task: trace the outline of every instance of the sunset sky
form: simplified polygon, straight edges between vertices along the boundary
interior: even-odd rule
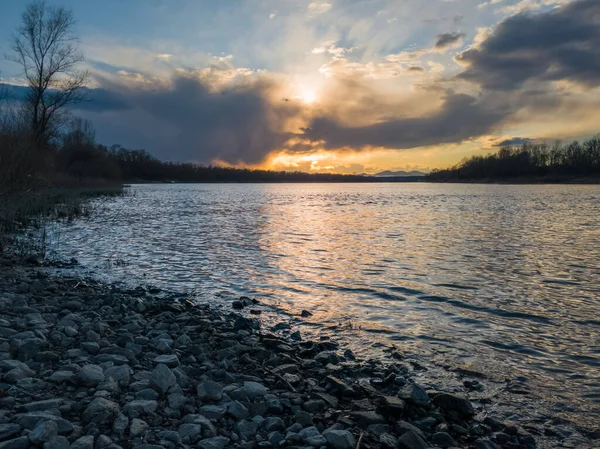
[[[192,0],[57,0],[48,3],[72,9],[86,60],[84,65],[92,72],[90,100],[74,112],[94,123],[100,143],[146,149],[160,159],[333,172],[374,172],[382,170],[430,169],[452,165],[467,156],[495,149],[501,142],[525,139],[579,139],[600,133],[600,0]],[[0,19],[0,54],[9,51],[8,41],[18,25],[25,0],[2,0]],[[18,67],[2,59],[0,73],[6,83],[22,84]]]

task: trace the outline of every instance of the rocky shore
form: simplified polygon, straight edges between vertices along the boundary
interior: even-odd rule
[[[469,399],[465,392],[429,391],[413,382],[401,364],[380,365],[376,362],[357,360],[353,353],[330,341],[303,341],[297,332],[285,339],[261,328],[261,322],[252,314],[253,300],[242,297],[232,305],[237,311],[226,313],[190,303],[185,297],[167,296],[154,289],[119,290],[110,286],[45,275],[38,267],[18,263],[13,259],[0,259],[0,449],[42,448],[55,449],[296,448],[364,449],[369,448],[399,449],[448,448],[536,448],[536,439],[521,428],[481,414],[483,404]]]

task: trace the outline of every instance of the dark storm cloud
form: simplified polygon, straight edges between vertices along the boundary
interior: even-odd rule
[[[454,32],[449,32],[447,33],[439,34],[435,44],[435,48],[439,50],[447,48],[455,45],[460,42],[464,39],[465,35],[464,33]]]
[[[468,50],[457,56],[457,60],[468,67],[458,77],[480,84],[484,88],[501,90],[518,89],[527,81],[544,81],[571,80],[588,87],[600,86],[600,0],[580,0],[543,14],[520,14],[509,18],[499,24],[492,35],[478,47]]]
[[[408,68],[409,73],[410,72],[424,72],[424,69],[422,67],[416,66],[412,66]]]
[[[493,145],[495,147],[509,147],[520,146],[524,144],[533,142],[535,141],[534,139],[518,137],[514,137],[512,138],[503,140]]]
[[[273,150],[281,147],[288,137],[283,131],[286,119],[296,113],[295,106],[287,104],[274,105],[268,100],[273,84],[267,80],[241,83],[233,87],[224,88],[216,92],[205,82],[194,76],[178,75],[173,78],[171,83],[134,86],[128,85],[107,85],[107,89],[101,97],[108,92],[120,99],[129,107],[125,114],[115,114],[112,122],[103,117],[99,127],[99,136],[107,139],[113,136],[133,135],[157,137],[148,149],[161,158],[172,160],[195,161],[207,163],[217,159],[232,163],[259,163]],[[128,130],[114,131],[126,115]],[[93,122],[99,121],[93,115],[86,114]]]
[[[502,108],[489,109],[473,97],[463,94],[449,94],[445,99],[443,106],[437,113],[426,117],[395,119],[369,125],[357,127],[346,126],[329,117],[322,117],[314,119],[309,128],[305,129],[302,137],[311,141],[325,141],[324,146],[330,148],[353,147],[351,148],[382,147],[400,149],[405,149],[445,143],[458,143],[466,139],[484,134],[488,132],[505,117],[506,113]]]

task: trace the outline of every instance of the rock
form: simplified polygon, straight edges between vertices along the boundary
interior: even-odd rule
[[[356,442],[354,436],[349,431],[345,430],[325,430],[322,435],[328,441],[329,446],[335,449],[354,449],[356,446]]]
[[[248,440],[256,435],[257,429],[258,431],[259,424],[253,421],[244,420],[237,423],[234,427],[235,431],[239,436],[242,440]]]
[[[91,364],[83,366],[77,375],[78,382],[85,386],[96,386],[104,380],[104,374],[101,366]]]
[[[43,449],[69,449],[70,445],[69,441],[66,437],[62,436],[57,436],[57,437],[48,442],[47,442],[43,445]]]
[[[359,427],[365,429],[374,424],[382,424],[386,422],[385,418],[381,415],[373,411],[359,411],[355,412],[351,412],[350,416],[355,420]]]
[[[154,363],[157,364],[163,364],[169,367],[170,368],[175,368],[179,366],[180,364],[179,358],[174,354],[171,354],[167,355],[162,355],[158,356],[154,359]]]
[[[398,439],[392,435],[388,433],[382,433],[379,438],[380,443],[382,448],[385,449],[397,449],[399,444]]]
[[[198,446],[202,449],[224,449],[229,443],[230,439],[222,436],[212,437],[213,438],[204,439],[198,442]]]
[[[270,432],[278,430],[285,430],[285,425],[282,419],[278,417],[269,417],[264,420],[262,424],[262,428],[268,432]]]
[[[51,382],[56,383],[60,383],[71,382],[76,378],[76,374],[74,372],[65,370],[58,370],[60,371],[56,371],[47,379]]]
[[[106,379],[112,379],[117,382],[120,386],[125,387],[129,385],[131,377],[131,368],[127,365],[121,365],[108,368],[104,370],[104,375]]]
[[[84,350],[93,355],[97,354],[99,352],[100,348],[97,342],[82,342],[80,346]]]
[[[227,407],[220,405],[205,405],[200,407],[199,413],[204,416],[212,420],[220,420],[224,416],[227,411]]]
[[[202,425],[198,424],[190,423],[182,424],[178,429],[178,433],[182,441],[187,444],[193,444],[197,442],[202,436],[202,429],[203,431]]]
[[[301,317],[305,318],[309,317],[313,315],[312,313],[306,310],[302,310],[301,313]]]
[[[101,397],[97,397],[90,403],[83,413],[82,417],[85,422],[92,422],[98,424],[105,423],[113,420],[120,412],[119,405],[116,403]]]
[[[57,436],[58,432],[58,427],[55,421],[40,421],[32,431],[28,435],[29,440],[34,444],[41,445],[45,443],[50,441]]]
[[[381,410],[382,410],[388,414],[395,416],[399,416],[405,411],[406,407],[406,403],[404,400],[394,396],[383,396],[380,401],[380,406]]]
[[[134,418],[131,423],[130,430],[130,434],[131,438],[135,438],[139,436],[141,436],[145,434],[149,428],[149,424],[146,422],[140,419]]]
[[[247,396],[251,400],[265,396],[268,392],[267,388],[264,385],[257,382],[249,381],[245,381],[242,389]]]
[[[177,393],[173,393],[168,396],[168,401],[169,407],[173,409],[174,410],[179,410],[184,407],[187,402],[187,398],[183,394]]]
[[[0,444],[0,449],[26,449],[30,448],[30,442],[27,436],[23,436],[18,438],[5,441]]]
[[[51,409],[57,409],[63,402],[63,398],[53,398],[55,399],[50,399],[33,402],[25,404],[22,406],[27,412],[44,411]]]
[[[433,400],[434,405],[444,410],[449,411],[455,411],[465,416],[469,417],[474,415],[475,411],[471,403],[468,399],[460,397],[447,393],[439,393]]]
[[[313,422],[312,415],[304,411],[299,410],[294,414],[294,418],[295,422],[300,424],[304,427],[311,426],[313,425]]]
[[[205,438],[212,437],[217,435],[217,431],[215,427],[208,418],[198,414],[188,415],[183,419],[183,424],[190,424],[199,425],[201,429],[202,434]]]
[[[229,406],[227,410],[227,414],[234,418],[237,421],[244,419],[248,416],[249,412],[247,408],[242,404],[238,401],[233,401]]]
[[[458,445],[454,439],[446,432],[437,432],[431,437],[431,442],[440,447],[445,448],[453,447]]]
[[[418,406],[425,406],[429,405],[430,401],[429,397],[424,389],[420,386],[414,383],[410,383],[403,387],[400,391],[398,395],[400,398],[408,401]]]
[[[324,410],[325,406],[326,406],[325,401],[324,401],[320,399],[316,400],[311,400],[304,402],[303,406],[304,410],[310,413],[317,413],[323,410]]]
[[[75,441],[71,444],[70,449],[94,449],[94,436],[90,435],[86,435],[81,437]]]
[[[57,424],[58,434],[68,434],[73,431],[73,424],[67,420],[55,415],[45,412],[30,412],[19,416],[18,423],[23,427],[32,431],[41,421],[53,421]]]
[[[222,396],[223,390],[221,385],[215,382],[211,381],[205,381],[199,383],[197,387],[197,394],[201,401],[212,401],[217,402],[221,400]]]
[[[478,449],[503,449],[498,445],[486,438],[482,438],[475,441],[475,448]]]
[[[124,410],[125,414],[129,415],[134,412],[141,416],[151,414],[157,410],[158,406],[158,402],[154,400],[134,400],[124,405]]]
[[[21,431],[22,427],[18,424],[0,424],[0,441],[4,441],[9,439],[21,433]]]
[[[129,424],[129,418],[123,414],[119,413],[115,420],[114,419],[112,430],[115,437],[119,439],[123,439],[125,435],[125,432]]]
[[[156,391],[163,396],[167,392],[170,387],[176,384],[176,378],[174,374],[168,366],[164,364],[158,364],[153,370],[150,377],[150,386]]]
[[[418,435],[412,431],[408,431],[398,438],[399,448],[404,449],[426,449],[429,447],[425,441]]]
[[[9,371],[3,376],[3,381],[10,383],[15,383],[21,380],[26,378],[31,377],[36,373],[29,368],[26,364],[22,363],[18,366]]]
[[[313,426],[314,427],[309,427],[302,430],[298,434],[302,441],[311,446],[316,447],[320,447],[327,444],[327,441],[325,437],[321,435],[317,428]]]

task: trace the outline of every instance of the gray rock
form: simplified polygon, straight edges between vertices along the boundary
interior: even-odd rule
[[[267,388],[264,385],[257,382],[245,381],[242,390],[247,396],[250,400],[265,396],[268,392]]]
[[[356,412],[351,412],[350,416],[355,420],[359,427],[365,429],[369,426],[375,424],[382,424],[386,422],[385,418],[381,415],[373,411],[358,411]]]
[[[27,412],[44,411],[51,409],[56,409],[64,402],[62,398],[53,398],[55,399],[50,399],[33,402],[25,404],[22,406]]]
[[[100,348],[97,342],[82,342],[80,346],[84,350],[93,355],[97,354],[99,352]]]
[[[300,424],[304,427],[311,426],[313,425],[313,422],[312,415],[304,411],[299,410],[295,413],[294,418],[295,422]]]
[[[222,436],[212,437],[213,438],[204,439],[198,442],[198,446],[202,449],[224,449],[229,443],[230,439]]]
[[[430,401],[429,397],[424,389],[420,386],[414,383],[410,383],[403,387],[398,394],[400,398],[408,401],[418,406],[424,406],[429,405]]]
[[[217,405],[205,405],[200,408],[199,413],[208,418],[212,420],[219,420],[226,414],[227,410],[227,406]]]
[[[452,410],[457,412],[468,417],[472,416],[476,413],[470,401],[466,398],[464,398],[447,393],[441,393],[436,396],[433,400],[434,405],[440,408],[448,411]]]
[[[134,418],[131,423],[130,430],[130,436],[133,438],[144,435],[147,431],[149,428],[149,424],[146,422],[140,419]]]
[[[70,445],[69,441],[66,437],[62,436],[57,436],[57,437],[50,441],[45,443],[43,446],[43,449],[69,449]]]
[[[15,383],[23,379],[33,376],[36,373],[25,364],[21,362],[21,365],[12,369],[6,373],[3,377],[3,381],[10,383]]]
[[[222,396],[223,390],[221,385],[215,382],[211,381],[205,381],[199,383],[197,387],[197,393],[199,398],[203,401],[217,401],[221,400]]]
[[[170,387],[176,384],[176,378],[174,374],[168,366],[164,364],[158,364],[153,370],[150,377],[150,386],[160,394],[163,395],[168,391]]]
[[[180,425],[178,429],[178,433],[182,441],[186,444],[193,444],[197,442],[202,436],[202,427],[200,424],[189,423]]]
[[[425,441],[418,435],[415,432],[409,431],[400,436],[398,440],[399,446],[402,449],[426,449],[429,447]]]
[[[285,425],[282,419],[278,417],[268,417],[261,424],[262,428],[268,432],[270,432],[278,430],[285,430]]]
[[[40,421],[32,431],[28,435],[29,440],[34,444],[41,445],[45,443],[50,441],[58,435],[58,427],[55,421]]]
[[[272,446],[277,447],[279,446],[281,442],[285,440],[285,435],[279,431],[275,431],[268,434],[268,438],[267,439]]]
[[[131,375],[131,368],[127,365],[121,365],[108,368],[104,370],[104,375],[106,379],[112,379],[116,381],[120,386],[125,387],[129,386]]]
[[[247,408],[242,404],[238,401],[233,401],[229,406],[227,410],[227,414],[234,418],[234,419],[238,421],[244,419],[248,416],[249,412]]]
[[[159,399],[160,395],[158,392],[151,388],[147,388],[137,392],[135,395],[136,399],[155,400]]]
[[[180,362],[178,356],[174,354],[169,354],[167,355],[162,355],[158,356],[154,359],[154,363],[159,364],[163,364],[171,368],[175,368],[179,366]]]
[[[379,438],[380,443],[382,448],[385,449],[397,449],[399,444],[398,439],[392,435],[388,433],[382,433]]]
[[[315,399],[317,400],[309,400],[303,403],[303,409],[310,413],[317,413],[323,410],[326,406],[325,402],[324,401],[320,399]]]
[[[129,418],[125,415],[120,413],[115,419],[113,423],[112,431],[115,437],[119,439],[123,439],[125,435],[126,430],[129,424]]]
[[[180,393],[173,393],[168,396],[168,401],[169,407],[173,409],[174,410],[179,410],[184,407],[187,402],[187,397]]]
[[[202,429],[202,433],[204,437],[209,438],[207,437],[212,437],[217,435],[217,431],[215,427],[208,418],[198,414],[188,415],[183,419],[183,424],[193,424],[200,425]]]
[[[21,431],[22,427],[18,424],[0,424],[0,441],[4,441],[13,437],[21,433]]]
[[[501,446],[498,445],[486,438],[482,438],[475,441],[475,448],[478,449],[501,449]]]
[[[66,370],[58,370],[53,373],[48,379],[50,382],[56,383],[60,383],[71,382],[76,378],[76,374],[74,372]]]
[[[45,412],[30,412],[22,415],[19,415],[18,422],[21,426],[27,429],[32,430],[36,427],[39,422],[44,421],[54,421],[57,425],[59,435],[60,434],[67,434],[73,431],[73,427],[72,423],[58,416]]]
[[[325,437],[321,435],[317,428],[313,426],[314,427],[309,427],[302,430],[298,434],[302,441],[311,446],[316,447],[320,447],[327,444],[327,441]]]
[[[354,436],[349,431],[345,430],[327,430],[322,433],[329,445],[335,449],[354,449],[356,446],[356,442]]]
[[[81,437],[75,441],[71,444],[70,449],[94,449],[94,436],[90,435],[86,435]]]
[[[257,422],[247,420],[243,420],[239,422],[234,426],[234,431],[238,434],[241,439],[248,441],[256,435],[259,425]]]
[[[456,441],[446,432],[437,432],[431,437],[431,442],[440,447],[445,448],[453,447],[458,445]]]
[[[13,439],[0,443],[0,449],[26,449],[30,448],[30,442],[27,436],[23,436],[15,439]]]
[[[116,403],[101,397],[96,397],[88,406],[83,413],[82,417],[85,422],[92,422],[98,424],[112,421],[120,412],[119,405]]]
[[[78,382],[85,386],[96,386],[104,380],[104,374],[101,366],[91,364],[83,366],[77,375]]]
[[[145,415],[154,413],[158,407],[158,402],[154,400],[135,400],[128,403],[124,406],[124,412],[129,415],[130,413],[135,412],[139,415]]]

